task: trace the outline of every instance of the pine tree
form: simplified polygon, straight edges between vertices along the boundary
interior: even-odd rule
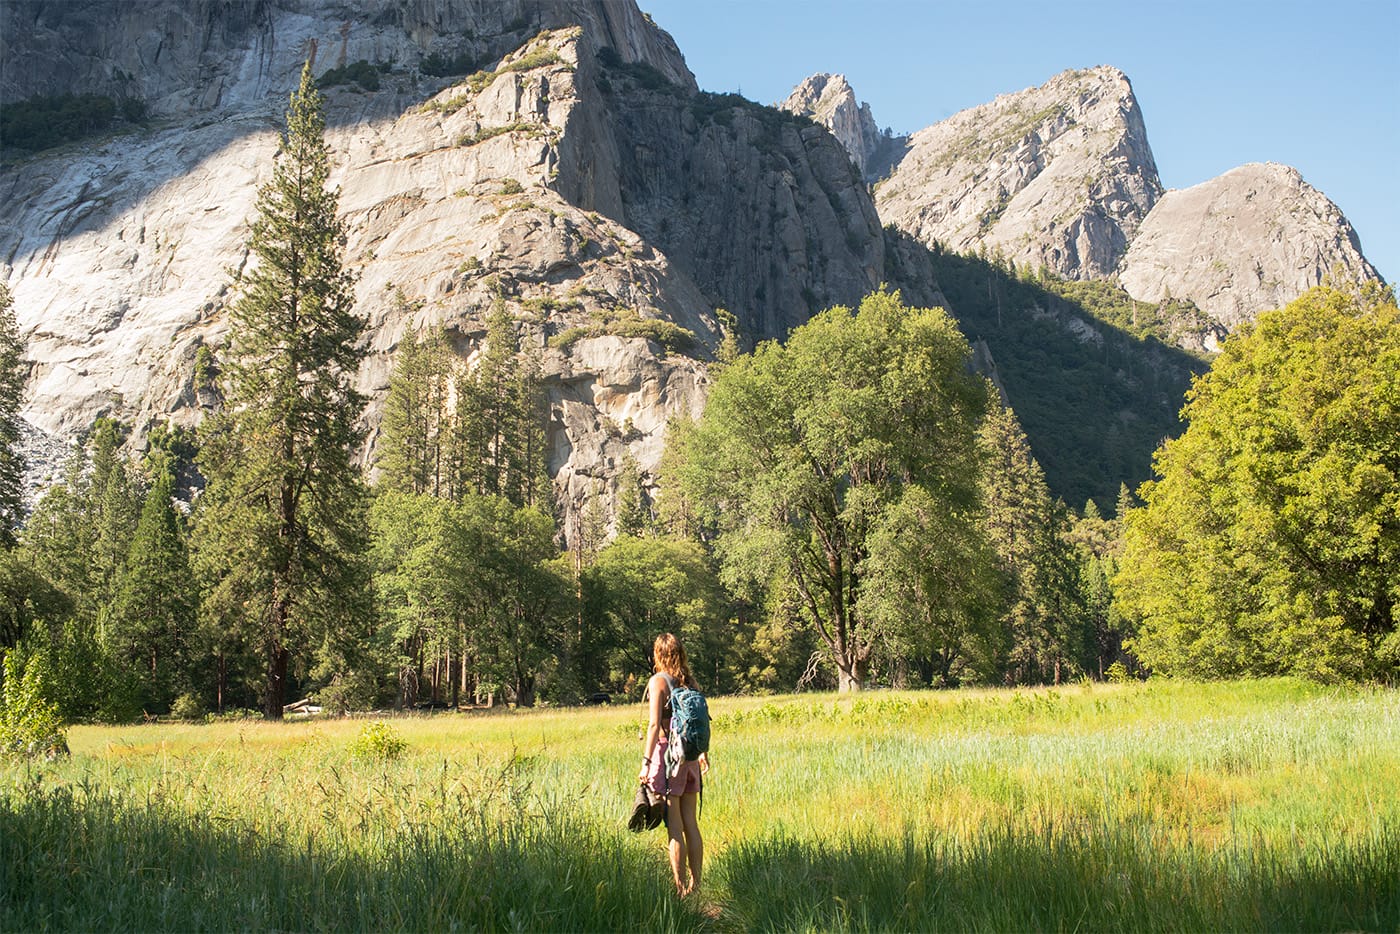
[[[138,489],[118,451],[124,430],[118,422],[99,418],[86,445],[74,451],[66,464],[64,481],[48,490],[29,518],[21,541],[36,570],[72,599],[76,617],[92,625],[113,596],[116,579],[125,560],[140,509]]]
[[[1126,483],[1120,483],[1120,488],[1116,502],[1115,511],[1115,519],[1121,525],[1129,511],[1136,505],[1133,495]]]
[[[22,490],[25,463],[19,448],[21,419],[19,415],[26,375],[22,357],[25,347],[12,306],[11,293],[0,283],[0,547],[10,548],[15,544],[15,531],[23,517],[24,509]]]
[[[1066,509],[1051,498],[1042,472],[1014,413],[1009,408],[989,413],[978,437],[985,456],[982,482],[986,529],[1009,585],[1004,621],[1009,641],[1007,680],[1018,682],[1062,682],[1083,651],[1083,601],[1079,586],[1079,569],[1069,542]]]
[[[134,475],[119,450],[127,435],[126,426],[115,420],[100,418],[95,425],[91,443],[92,453],[88,516],[94,524],[91,562],[97,575],[92,596],[99,608],[106,609],[114,599],[119,578],[122,574],[139,518],[141,506],[140,479]]]
[[[281,719],[291,662],[303,663],[328,637],[348,634],[362,609],[366,515],[363,483],[351,457],[361,438],[356,422],[366,400],[350,386],[363,354],[359,341],[366,325],[353,309],[353,278],[342,266],[345,226],[337,217],[338,193],[326,188],[330,167],[322,104],[308,62],[287,113],[287,125],[271,181],[260,189],[248,247],[257,260],[242,282],[230,318],[230,343],[221,361],[226,409],[208,421],[201,463],[209,482],[199,526],[201,558],[214,582],[206,609],[230,625],[239,625],[262,659],[265,675],[263,707],[266,718]]]
[[[453,460],[457,470],[457,497],[469,492],[504,496],[517,506],[540,505],[549,501],[549,483],[546,470],[545,426],[547,418],[539,357],[534,347],[521,348],[510,315],[500,306],[491,313],[483,351],[475,371],[459,381],[457,388],[456,437]]]
[[[629,453],[624,459],[622,469],[617,478],[616,511],[616,531],[619,536],[640,536],[648,529],[650,518],[647,501],[639,466],[635,459]]]
[[[116,657],[140,671],[145,704],[151,709],[168,709],[180,687],[195,616],[195,602],[181,521],[173,506],[174,476],[167,469],[159,472],[145,500],[112,604],[105,618],[106,641]]]
[[[508,495],[517,506],[536,506],[547,513],[551,511],[552,489],[547,470],[547,427],[549,416],[547,399],[543,389],[543,368],[539,346],[526,340],[517,344],[513,389],[515,450],[516,458],[513,476],[513,492]]]
[[[385,404],[379,460],[384,482],[388,488],[404,492],[448,496],[450,492],[449,445],[453,430],[453,420],[447,404],[453,377],[453,357],[444,331],[439,327],[420,339],[410,332],[401,341]]]

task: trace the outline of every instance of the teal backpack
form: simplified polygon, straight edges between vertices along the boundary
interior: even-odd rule
[[[668,735],[667,755],[672,767],[669,771],[673,773],[681,762],[697,760],[702,753],[708,753],[710,738],[710,720],[706,698],[700,691],[678,684],[674,678],[663,672],[664,677],[670,689],[671,720]]]

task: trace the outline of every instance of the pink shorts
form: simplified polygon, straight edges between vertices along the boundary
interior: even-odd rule
[[[699,793],[701,786],[701,770],[699,761],[687,761],[682,763],[677,774],[666,779],[666,743],[664,737],[658,743],[647,783],[654,793],[670,796],[678,796],[690,793]]]

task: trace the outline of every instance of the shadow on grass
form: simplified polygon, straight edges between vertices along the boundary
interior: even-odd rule
[[[393,823],[375,819],[366,830],[279,827],[271,814],[255,828],[211,814],[174,813],[169,806],[100,790],[13,787],[0,797],[0,930],[526,930],[530,931],[1049,930],[1400,931],[1400,827],[1384,824],[1365,837],[1205,849],[1162,838],[1149,828],[1118,825],[1047,832],[995,831],[970,840],[911,835],[822,843],[775,834],[733,844],[710,862],[705,891],[717,904],[678,903],[671,892],[657,837],[641,840],[591,819],[520,814],[493,821],[444,809],[439,825],[388,827]]]
[[[210,815],[171,814],[168,808],[107,794],[52,788],[0,798],[0,930],[277,930],[308,931],[385,930],[636,930],[659,931],[704,929],[711,922],[673,896],[659,849],[641,845],[622,830],[528,814],[489,824],[444,813],[442,826],[357,836],[353,841],[318,839],[314,829],[298,828],[284,837],[309,842],[283,843],[283,828],[268,826],[258,830]]]
[[[1206,930],[1253,931],[1400,930],[1400,827],[1388,827],[1360,840],[1302,842],[1298,847],[1262,846],[1212,851],[1171,843],[1121,825],[1097,832],[1056,832],[1038,836],[1008,832],[990,833],[972,842],[912,837],[824,845],[776,836],[734,845],[717,861],[716,874],[729,896],[723,912],[723,928],[737,931],[838,930]]]

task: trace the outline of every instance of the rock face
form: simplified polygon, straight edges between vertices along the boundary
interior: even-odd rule
[[[893,152],[904,142],[881,134],[872,114],[869,104],[858,102],[854,92],[844,75],[819,73],[806,79],[778,106],[781,110],[808,117],[827,127],[848,152],[861,174],[872,181],[889,168]]]
[[[179,0],[116,2],[109,0],[7,0],[0,10],[0,99],[10,101],[44,93],[95,93],[142,98],[156,117],[259,108],[271,94],[275,103],[285,104],[287,74],[311,56],[319,72],[359,60],[415,67],[426,54],[466,55],[482,68],[518,47],[523,38],[541,30],[582,25],[596,47],[611,46],[625,62],[646,62],[673,83],[694,91],[694,80],[670,36],[653,26],[631,2],[540,2],[536,0],[457,2],[453,0]]]
[[[1355,232],[1335,204],[1305,182],[1295,169],[1274,163],[1244,165],[1189,189],[1167,191],[1143,222],[1119,268],[1119,281],[1135,299],[1155,302],[1168,295],[1192,299],[1205,313],[1230,328],[1252,319],[1261,311],[1280,307],[1333,274],[1342,281],[1366,281],[1380,277],[1363,255]]]
[[[0,261],[33,362],[24,415],[50,437],[73,438],[104,413],[131,422],[138,446],[152,425],[168,420],[191,425],[204,414],[195,379],[196,354],[223,339],[232,276],[247,260],[245,244],[257,186],[269,177],[280,118],[304,58],[314,52],[317,72],[363,58],[384,68],[379,91],[327,90],[328,139],[350,237],[345,261],[358,274],[357,305],[369,320],[369,354],[358,381],[372,399],[366,422],[372,438],[401,336],[441,323],[465,358],[481,345],[487,312],[500,302],[515,314],[520,337],[541,347],[551,405],[550,468],[563,511],[577,513],[585,497],[609,495],[629,455],[648,476],[659,460],[667,418],[702,406],[707,349],[719,337],[713,309],[726,306],[749,337],[779,336],[823,303],[858,301],[884,266],[878,217],[846,154],[825,130],[753,104],[700,95],[674,44],[629,2],[585,0],[569,3],[324,0],[170,3],[16,2],[1,6],[5,96],[92,90],[120,70],[164,118],[141,130],[51,151],[0,171]],[[683,355],[650,338],[610,335],[607,322],[620,316],[683,328],[695,337]],[[456,84],[424,74],[418,63],[429,53],[475,57],[480,73]],[[590,337],[550,342],[575,327]]]
[[[1021,266],[1044,267],[1068,278],[1085,279],[1109,276],[1162,191],[1141,114],[1127,77],[1113,67],[1063,72],[1042,86],[1003,96],[914,133],[907,152],[875,193],[880,218],[925,243],[967,253],[984,246]]]
[[[1136,300],[1156,302],[1170,296],[1192,301],[1225,331],[1267,309],[1281,306],[1333,274],[1344,282],[1380,279],[1361,252],[1355,232],[1337,207],[1288,166],[1249,164],[1188,190],[1162,192],[1140,112],[1126,76],[1104,67],[1060,74],[1041,87],[1003,96],[900,140],[876,136],[873,119],[841,76],[816,75],[799,85],[782,106],[827,124],[870,178],[882,174],[881,158],[894,162],[889,176],[877,183],[876,205],[881,219],[928,246],[937,243],[956,252],[989,251],[1035,269],[1042,265],[1069,279],[1115,278]],[[1182,344],[1197,350],[1214,348],[1190,329]]]

